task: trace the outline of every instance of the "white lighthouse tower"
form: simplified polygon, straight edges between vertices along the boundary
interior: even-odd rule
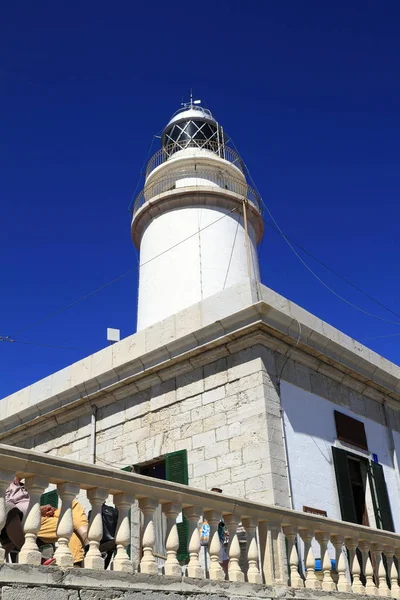
[[[264,234],[258,194],[247,184],[243,162],[237,152],[228,146],[223,130],[210,111],[191,101],[176,112],[163,130],[160,149],[148,162],[144,189],[136,199],[133,210],[132,229],[133,242],[140,251],[138,314],[137,329],[141,330],[228,287],[250,278],[259,281],[259,268],[256,247]]]

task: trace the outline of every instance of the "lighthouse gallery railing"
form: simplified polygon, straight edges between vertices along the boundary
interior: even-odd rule
[[[192,181],[188,182],[187,187],[207,187],[208,182],[212,188],[213,187],[233,192],[245,198],[261,212],[261,199],[258,193],[250,186],[241,179],[233,177],[224,170],[198,170],[194,168],[183,169],[161,177],[144,188],[135,199],[132,210],[134,216],[139,209],[144,203],[161,194],[185,186],[176,184],[180,181],[187,179]]]
[[[151,157],[148,162],[145,175],[146,177],[157,167],[165,162],[176,153],[187,148],[194,148],[211,151],[218,156],[226,160],[235,166],[244,173],[245,170],[243,162],[239,154],[234,150],[228,146],[215,141],[195,139],[190,139],[186,140],[181,140],[173,144],[168,145],[162,148]]]

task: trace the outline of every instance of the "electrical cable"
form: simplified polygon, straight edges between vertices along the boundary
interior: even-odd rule
[[[13,336],[14,337],[32,327],[44,322],[53,317],[76,305],[99,292],[105,289],[135,271],[136,267],[126,271],[126,272],[94,290],[82,296],[76,300],[63,307],[36,321],[27,326],[16,331]]]
[[[233,243],[231,251],[229,260],[226,274],[224,282],[223,289],[225,289],[226,284],[233,254],[236,241],[236,239],[238,231],[240,219],[240,215],[238,215],[236,230],[234,236]]]
[[[165,254],[169,251],[175,248],[181,244],[196,236],[200,233],[228,216],[229,215],[238,209],[235,207],[221,217],[205,226],[177,243],[151,258],[144,262],[140,266],[142,267],[146,265],[156,259]]]
[[[55,311],[23,328],[20,329],[13,334],[13,338],[19,334],[37,325],[42,323],[72,307],[103,290],[115,283],[121,280],[136,270],[136,266],[117,277],[92,291],[82,296],[76,300]],[[237,208],[233,208],[221,217],[210,223],[199,230],[158,254],[149,259],[140,265],[142,267],[148,264],[183,243],[197,235],[228,216],[237,210]],[[5,340],[1,338],[6,338],[11,336],[0,336],[0,342]]]
[[[326,269],[344,281],[348,285],[353,288],[360,293],[366,296],[367,298],[394,315],[400,317],[400,313],[398,313],[387,306],[380,301],[375,298],[352,282],[344,276],[318,258],[305,248],[298,243],[292,239],[288,237],[292,244],[294,245]],[[264,224],[276,231],[280,233],[278,228],[264,218]],[[264,236],[263,239],[264,242]]]
[[[75,347],[60,345],[46,344],[38,342],[30,341],[26,341],[16,340],[8,337],[3,339],[0,335],[0,342],[17,343],[17,344],[32,345],[36,346],[53,348],[60,349],[77,350],[86,351],[90,351],[90,348]]]
[[[273,224],[264,219],[264,223],[278,232],[283,238],[289,246],[292,251],[308,271],[329,291],[344,302],[354,308],[366,315],[388,323],[400,325],[400,322],[389,320],[369,312],[354,304],[339,294],[328,285],[314,272],[293,247],[295,245],[325,268],[333,273],[355,289],[391,313],[400,316],[399,314],[392,310],[344,277],[336,271],[314,256],[307,250],[294,241],[290,240],[284,233],[274,218],[271,212],[259,193],[256,185],[246,164],[243,162],[246,171],[251,181],[261,200],[263,206],[273,222]],[[135,271],[136,267],[127,271],[109,282],[82,296],[73,302],[32,323],[26,327],[16,331],[13,337],[38,324],[42,323],[66,310],[71,307],[76,305],[122,279]],[[188,240],[238,209],[234,208],[232,210],[203,228],[141,264],[142,267]],[[146,163],[154,142],[154,136],[153,136],[143,168]],[[141,176],[134,191],[135,194],[141,179]],[[37,344],[34,342],[18,342],[18,343]],[[228,272],[233,252],[233,247],[228,267]],[[232,144],[237,152],[235,144],[231,138]],[[237,233],[239,222],[239,218],[236,231],[235,238]],[[4,337],[0,337],[0,341],[5,341]],[[225,287],[227,275],[223,286]],[[391,335],[380,337],[393,337]],[[63,346],[52,346],[61,348]]]
[[[364,339],[368,340],[374,340],[388,338],[400,336],[400,333],[393,333],[395,334],[389,334],[380,336],[372,337],[368,337]]]
[[[256,185],[246,164],[244,163],[246,171],[253,186],[260,198],[262,204],[278,231],[294,254],[303,265],[318,282],[335,296],[353,308],[366,315],[381,321],[396,325],[400,325],[400,321],[394,321],[380,316],[370,312],[351,302],[338,293],[320,278],[299,254],[295,249],[276,221],[270,210],[261,196]],[[238,150],[235,145],[231,137],[231,141],[236,151]],[[385,307],[388,311],[393,312],[389,309]]]
[[[300,261],[303,265],[313,276],[318,282],[335,296],[342,301],[360,312],[366,315],[381,321],[397,325],[400,325],[400,321],[394,321],[380,316],[370,312],[355,304],[348,300],[344,297],[338,293],[332,288],[316,274],[313,270],[303,259],[299,254],[283,232],[274,218],[266,203],[262,199],[262,203],[279,232],[295,255]]]

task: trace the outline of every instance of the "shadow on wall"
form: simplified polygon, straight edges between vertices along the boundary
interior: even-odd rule
[[[309,443],[311,439],[316,451],[320,453],[329,464],[333,464],[331,447],[335,445],[338,438],[336,429],[334,413],[336,411],[360,421],[364,424],[368,447],[368,452],[341,441],[340,446],[349,450],[369,456],[373,453],[377,455],[380,463],[393,469],[393,462],[390,450],[388,432],[386,426],[378,422],[356,413],[341,405],[333,402],[314,393],[304,390],[285,381],[281,381],[281,400],[284,413],[285,428],[290,437],[290,432],[296,435],[296,442],[299,446],[300,452],[302,444],[307,445],[309,452]],[[400,460],[400,455],[396,449],[397,459]],[[373,402],[370,400],[365,398],[365,402]]]

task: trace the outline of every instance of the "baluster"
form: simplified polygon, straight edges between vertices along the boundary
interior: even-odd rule
[[[336,585],[332,577],[331,566],[331,561],[330,556],[328,550],[328,544],[330,537],[328,533],[324,532],[320,532],[317,539],[320,545],[320,551],[322,566],[323,574],[322,589],[325,591],[336,591]]]
[[[357,546],[358,548],[357,542],[354,542],[351,553],[353,558],[352,559],[352,566],[351,570],[353,578],[352,586],[352,590],[354,593],[363,594],[365,593],[365,589],[360,577],[362,572],[362,569],[357,552]],[[350,543],[349,548],[350,550]]]
[[[185,509],[185,516],[188,520],[189,524],[189,542],[188,546],[189,556],[189,561],[186,572],[188,577],[197,578],[204,578],[204,572],[199,559],[199,555],[201,547],[199,529],[199,521],[203,511],[198,507],[193,506]]]
[[[247,579],[249,583],[261,584],[262,580],[258,565],[258,550],[256,536],[257,520],[252,518],[245,518],[242,523],[246,530],[247,536],[247,552],[248,564]]]
[[[115,538],[117,551],[114,559],[113,566],[114,571],[133,572],[133,566],[126,549],[131,542],[131,532],[129,511],[134,502],[134,496],[129,494],[121,493],[114,495],[114,502],[118,509],[118,518]]]
[[[108,492],[106,489],[98,488],[88,489],[87,496],[91,504],[91,513],[88,532],[89,549],[84,559],[84,564],[85,568],[100,570],[104,570],[104,561],[99,550],[100,543],[103,536],[103,530],[101,508],[108,496]]]
[[[166,516],[167,520],[166,543],[166,548],[167,558],[164,567],[164,571],[165,575],[174,576],[178,576],[182,575],[182,570],[176,557],[179,546],[179,539],[176,519],[182,508],[180,504],[169,503],[162,506],[162,510]]]
[[[378,580],[379,584],[378,591],[379,596],[391,597],[391,593],[390,589],[388,585],[387,576],[390,576],[390,571],[392,559],[393,551],[390,555],[385,555],[386,565],[385,567],[384,556],[379,551],[379,563],[377,571],[378,575]],[[386,551],[386,547],[382,550]],[[387,566],[387,571],[385,570]]]
[[[291,526],[284,528],[284,532],[288,540],[289,546],[289,558],[290,580],[290,586],[294,588],[304,588],[304,582],[299,572],[299,558],[297,548],[297,528]]]
[[[139,505],[143,513],[144,517],[143,534],[142,539],[143,555],[140,564],[140,572],[150,574],[158,574],[158,568],[156,560],[154,556],[155,532],[154,523],[154,512],[157,508],[159,503],[158,500],[151,498],[144,498],[140,500]]]
[[[375,588],[375,592],[377,596],[380,595],[379,590],[379,571],[382,563],[384,573],[385,571],[385,566],[383,562],[382,555],[382,546],[376,542],[371,544],[371,563],[373,574],[373,580]],[[383,593],[383,597],[387,594]]]
[[[365,589],[365,593],[368,595],[378,595],[378,591],[376,586],[374,582],[374,571],[371,558],[369,554],[369,550],[367,542],[364,541],[359,547],[363,555],[363,561],[365,565],[365,576],[366,580]],[[371,554],[372,556],[372,549]]]
[[[400,548],[390,548],[391,556],[391,565],[389,569],[391,585],[391,594],[392,598],[400,599],[399,575],[398,570],[396,564],[396,557],[400,555]]]
[[[229,558],[228,575],[229,581],[240,582],[244,582],[245,578],[244,574],[242,571],[239,563],[241,554],[240,545],[238,537],[237,530],[240,519],[237,515],[230,514],[225,517],[225,523],[228,528],[229,534],[229,539],[228,554]]]
[[[344,538],[341,536],[336,535],[331,537],[331,540],[335,548],[335,552],[336,568],[338,575],[337,590],[340,592],[351,592],[351,585],[348,580],[346,576],[346,561],[345,554],[343,550]]]
[[[37,534],[40,528],[41,524],[40,496],[48,485],[48,481],[41,477],[34,476],[25,478],[25,485],[29,493],[30,498],[28,511],[24,523],[25,542],[20,551],[19,556],[19,561],[21,564],[40,565],[41,561],[41,555],[36,542]]]
[[[6,521],[6,516],[5,493],[8,487],[14,478],[14,472],[9,471],[5,470],[0,470],[0,532],[5,525]],[[5,551],[0,545],[0,564],[4,563],[5,555]]]
[[[57,484],[57,490],[62,502],[58,522],[56,533],[58,540],[58,546],[54,554],[54,558],[56,559],[56,564],[61,568],[68,568],[73,566],[74,560],[69,547],[69,542],[73,532],[72,502],[80,491],[80,487],[81,486],[69,483]]]
[[[220,557],[221,544],[218,533],[218,527],[220,520],[220,515],[215,511],[207,511],[204,516],[210,526],[209,545],[210,562],[209,569],[209,578],[212,580],[225,580],[225,574],[223,569],[219,563]]]
[[[311,589],[321,589],[321,584],[318,579],[315,573],[315,559],[312,547],[313,532],[310,530],[303,530],[303,535],[302,535],[305,547],[305,556],[306,576],[305,587]]]

